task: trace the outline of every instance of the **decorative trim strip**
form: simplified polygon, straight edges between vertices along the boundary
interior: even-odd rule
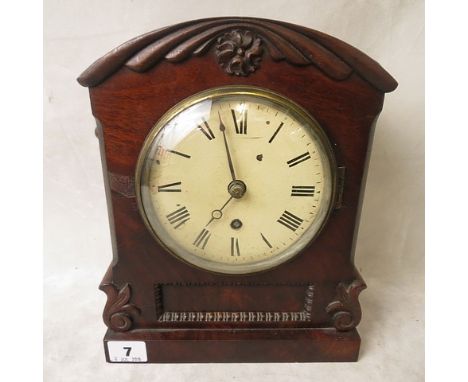
[[[158,318],[158,322],[287,322],[310,321],[310,316],[305,311],[297,312],[253,312],[248,312],[166,312]]]
[[[162,290],[162,285],[160,284],[155,284],[154,286],[155,306],[156,312],[156,316],[159,317],[164,314],[163,307],[163,302],[162,297],[163,299]]]
[[[346,80],[354,71],[379,90],[385,92],[393,91],[399,85],[380,65],[362,52],[340,40],[320,32],[300,26],[284,22],[254,18],[222,17],[189,21],[160,29],[135,38],[114,49],[98,60],[82,73],[77,81],[82,85],[89,87],[97,86],[123,67],[136,72],[145,72],[163,60],[175,63],[180,62],[194,56],[200,56],[206,54],[220,37],[240,30],[254,34],[260,38],[274,61],[285,61],[292,65],[301,66],[314,65],[326,75],[337,81]],[[252,71],[252,62],[254,68],[258,65],[258,61],[252,61],[240,71],[238,75]],[[254,50],[258,56],[261,52],[257,46]],[[235,74],[237,69],[229,69]],[[239,60],[235,66],[239,69]]]
[[[343,195],[345,182],[346,168],[345,166],[338,166],[336,172],[337,176],[336,183],[337,183],[336,188],[337,189],[335,203],[334,209],[338,209],[342,208],[343,204]]]
[[[314,292],[314,286],[311,284],[294,284],[295,286],[302,285],[306,286],[304,305],[303,311],[293,312],[261,312],[249,311],[229,312],[223,311],[201,312],[178,312],[164,311],[162,293],[162,285],[174,285],[172,284],[155,284],[154,288],[155,296],[156,316],[159,322],[305,322],[311,320],[311,316]],[[218,284],[206,284],[201,283],[197,284],[190,284],[190,286],[197,286],[214,285],[221,286]],[[247,286],[246,284],[222,284],[226,285]],[[255,286],[270,285],[272,284],[256,284],[248,286]],[[188,284],[182,284],[180,285],[188,286]]]

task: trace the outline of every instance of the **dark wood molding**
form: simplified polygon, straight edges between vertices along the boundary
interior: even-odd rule
[[[163,60],[175,63],[183,61],[193,56],[205,55],[219,39],[236,30],[257,35],[255,51],[257,57],[249,63],[237,57],[236,65],[227,65],[222,61],[223,67],[238,75],[245,75],[251,72],[258,66],[260,51],[260,39],[274,61],[285,61],[292,65],[299,66],[314,65],[329,77],[337,81],[345,80],[354,72],[366,80],[374,87],[383,92],[393,91],[397,86],[397,82],[379,64],[357,49],[329,35],[304,27],[283,22],[256,18],[222,17],[185,22],[144,34],[121,45],[99,59],[81,74],[77,81],[82,85],[89,87],[97,86],[124,66],[135,72],[145,72]]]
[[[251,328],[247,329],[213,328],[206,329],[164,328],[165,329],[135,330],[125,333],[108,330],[104,338],[104,344],[113,341],[145,341],[149,363],[188,363],[192,362],[211,363],[291,362],[352,362],[357,361],[359,352],[360,338],[356,329],[345,332],[339,332],[332,328],[290,328],[286,330],[279,330],[275,328]],[[108,349],[105,345],[106,359],[110,360]]]
[[[326,309],[327,313],[331,315],[333,326],[340,331],[348,331],[354,329],[359,323],[361,319],[361,309],[358,297],[362,290],[366,289],[366,285],[362,279],[358,279],[349,284],[343,283],[339,283],[336,289],[336,299],[328,305]]]
[[[130,330],[133,324],[133,317],[140,314],[139,308],[129,302],[131,297],[131,289],[129,284],[127,282],[120,290],[112,281],[112,271],[109,269],[99,287],[99,289],[105,292],[107,296],[107,301],[103,313],[103,320],[107,327],[117,332],[124,332]]]
[[[222,286],[223,284],[203,283],[183,283],[179,284],[154,284],[156,317],[159,322],[196,322],[253,323],[257,323],[264,322],[269,323],[294,322],[305,322],[310,321],[314,298],[314,285],[310,284],[299,284],[305,288],[304,293],[304,302],[303,309],[299,311],[201,311],[165,311],[163,301],[163,287],[168,285],[173,286],[198,287],[203,286]],[[224,284],[238,288],[247,287],[269,286],[271,287],[280,286],[283,284]]]

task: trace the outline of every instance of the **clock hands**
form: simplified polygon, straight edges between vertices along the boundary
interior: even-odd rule
[[[219,122],[219,128],[223,135],[224,144],[227,156],[229,168],[232,179],[228,186],[228,191],[230,195],[229,199],[226,201],[220,209],[216,209],[212,211],[210,220],[208,222],[205,227],[215,220],[221,219],[223,215],[223,210],[229,203],[233,198],[240,199],[246,192],[247,188],[244,182],[240,180],[236,179],[235,172],[227,140],[226,133],[226,128],[218,110]]]
[[[207,223],[205,227],[207,227],[212,221],[216,219],[216,220],[220,219],[223,215],[223,213],[222,211],[233,198],[233,196],[230,196],[230,197],[224,204],[220,209],[216,209],[212,211],[212,216],[208,223]]]
[[[228,191],[231,196],[239,200],[246,192],[247,188],[244,182],[236,178],[235,172],[228,144],[225,130],[226,128],[218,110],[218,114],[220,123],[219,128],[223,135],[224,143],[226,151],[228,162],[229,167],[232,179],[228,186]]]

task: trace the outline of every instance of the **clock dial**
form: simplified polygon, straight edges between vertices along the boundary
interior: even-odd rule
[[[299,107],[286,99],[268,91],[255,88],[232,87],[215,89],[196,95],[176,106],[163,117],[148,136],[140,157],[137,173],[138,196],[141,211],[146,223],[156,238],[175,255],[195,265],[209,270],[226,273],[250,273],[275,266],[294,256],[316,236],[326,220],[331,207],[333,184],[333,159],[328,141],[317,123]]]

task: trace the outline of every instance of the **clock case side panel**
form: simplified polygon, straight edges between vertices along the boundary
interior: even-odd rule
[[[96,124],[95,135],[99,142],[100,155],[103,174],[104,187],[105,191],[107,209],[111,241],[112,253],[112,260],[111,267],[118,262],[118,254],[116,238],[114,218],[110,185],[109,182],[109,174],[107,170],[107,163],[105,149],[105,145],[103,137],[103,131],[102,126],[99,119],[95,118]]]
[[[368,172],[372,149],[375,132],[380,114],[380,111],[375,117],[371,126],[368,139],[368,143],[366,157],[363,169],[363,173],[361,181],[360,190],[357,207],[357,211],[355,221],[355,226],[351,249],[350,252],[350,260],[354,265],[354,261],[356,252],[356,246],[359,234],[360,222],[361,214],[362,210],[362,206],[364,199],[366,188]],[[362,278],[356,269],[357,278],[363,279]],[[384,95],[382,98],[382,107],[383,105],[383,101]]]
[[[358,277],[350,258],[360,194],[368,148],[368,139],[372,124],[382,105],[383,95],[371,89],[363,80],[356,76],[338,84],[323,76],[317,69],[292,67],[285,63],[273,63],[266,58],[263,63],[264,67],[248,78],[229,77],[218,68],[211,58],[202,57],[176,65],[164,62],[146,73],[138,74],[124,68],[97,88],[90,89],[95,116],[102,121],[106,155],[109,173],[133,180],[137,158],[146,136],[152,127],[168,108],[190,95],[208,88],[242,83],[269,89],[292,99],[299,103],[319,121],[333,144],[338,165],[345,165],[348,170],[344,181],[343,206],[338,210],[333,211],[327,225],[318,239],[293,260],[274,269],[253,275],[235,276],[215,274],[197,269],[182,262],[170,255],[156,243],[144,225],[136,206],[134,190],[124,193],[114,189],[110,192],[113,208],[118,250],[118,260],[113,269],[113,282],[118,289],[130,284],[132,292],[131,303],[140,308],[141,314],[135,319],[134,328],[178,327],[216,325],[204,322],[196,324],[172,322],[162,324],[158,319],[158,299],[154,289],[169,284],[200,285],[271,285],[271,293],[275,293],[275,284],[312,284],[316,286],[314,299],[314,326],[330,325],[330,317],[325,308],[335,297],[337,285],[343,280],[350,284]],[[340,108],[346,113],[355,109],[353,120],[349,122],[359,142],[358,148],[353,151],[350,144],[344,144],[342,131],[348,122],[343,119],[339,122],[345,126],[337,127],[333,113],[339,112]],[[204,297],[200,296],[199,310],[203,311]],[[184,307],[175,305],[176,310],[184,313]],[[305,83],[310,85],[307,90],[300,90]],[[330,88],[337,88],[335,92],[330,92]],[[265,298],[258,293],[257,299]],[[290,306],[294,306],[297,302],[291,301]],[[252,326],[265,325],[257,322]],[[228,322],[225,326],[236,326]],[[298,325],[312,325],[307,322]],[[336,240],[343,235],[344,240]],[[335,94],[345,94],[339,97]]]

